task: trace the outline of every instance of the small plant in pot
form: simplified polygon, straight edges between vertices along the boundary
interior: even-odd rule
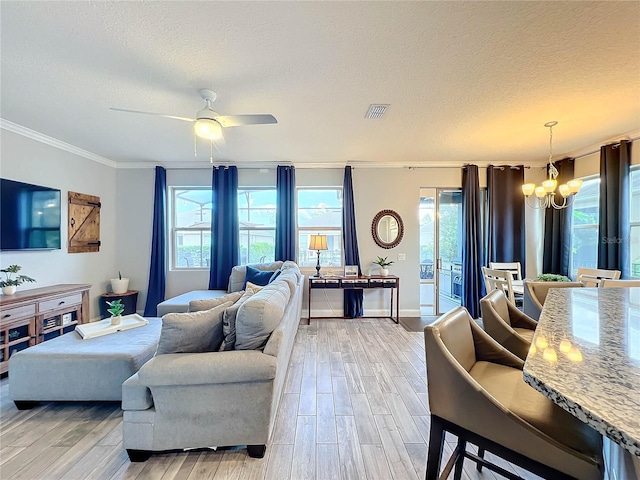
[[[123,278],[120,271],[118,273],[118,278],[114,278],[110,280],[113,293],[118,294],[123,294],[127,292],[129,283],[129,278]]]
[[[546,273],[548,274],[542,274],[538,275],[537,279],[538,281],[549,282],[569,282],[571,281],[569,277],[563,275],[555,274],[550,274]]]
[[[9,267],[0,270],[1,273],[4,274],[4,279],[0,280],[0,286],[4,295],[11,295],[15,293],[17,287],[23,283],[28,282],[35,282],[36,280],[32,278],[25,275],[17,275],[14,277],[13,275],[18,273],[22,267],[18,265],[10,265]]]
[[[107,310],[111,315],[111,325],[119,325],[121,321],[121,315],[124,311],[125,307],[122,303],[122,299],[118,299],[110,302],[106,302],[109,307]]]
[[[390,260],[389,262],[388,257],[384,257],[378,256],[376,261],[372,262],[380,266],[380,275],[382,276],[386,276],[389,274],[389,270],[386,268],[394,263],[394,261]]]

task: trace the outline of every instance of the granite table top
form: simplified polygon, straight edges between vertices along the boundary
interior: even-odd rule
[[[566,410],[635,455],[640,457],[640,288],[574,288],[570,289],[551,289],[546,299],[524,368],[524,381]]]

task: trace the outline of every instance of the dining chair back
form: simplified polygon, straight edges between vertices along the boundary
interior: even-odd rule
[[[510,270],[496,270],[486,267],[482,267],[482,271],[485,284],[486,292],[489,293],[494,290],[503,290],[508,299],[511,303],[515,304],[515,296],[513,286],[513,276]]]
[[[615,288],[636,287],[640,287],[640,280],[620,280],[606,279],[602,279],[600,285],[601,288]]]
[[[524,313],[535,320],[539,318],[549,290],[553,288],[571,288],[582,287],[585,285],[581,282],[541,281],[526,279],[523,281],[524,289],[524,296],[523,307]]]
[[[480,300],[482,322],[484,330],[501,345],[522,360],[526,360],[537,324],[534,320],[521,311],[514,305],[507,301],[505,294],[499,290],[494,290]]]
[[[577,281],[582,282],[587,287],[598,287],[600,284],[602,279],[613,279],[615,280],[620,279],[621,271],[617,270],[596,269],[579,267],[577,273]]]
[[[521,262],[489,262],[489,268],[495,270],[503,270],[512,272],[513,280],[523,280],[521,270]]]

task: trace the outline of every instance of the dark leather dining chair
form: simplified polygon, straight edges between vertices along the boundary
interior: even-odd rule
[[[454,479],[460,479],[464,460],[469,459],[498,473],[511,479],[521,478],[482,459],[485,450],[546,479],[563,480],[571,479],[598,480],[603,479],[602,440],[600,434],[524,382],[522,370],[523,361],[497,343],[473,321],[465,308],[457,307],[424,329],[431,424],[426,473],[426,480],[439,479],[445,433],[449,432],[458,437],[458,443],[453,457],[442,473],[444,479],[454,467]],[[479,446],[479,454],[475,455],[467,451],[467,442]]]
[[[500,344],[523,360],[525,360],[534,334],[537,323],[508,301],[503,291],[499,290],[493,290],[480,300],[482,320],[485,331]]]

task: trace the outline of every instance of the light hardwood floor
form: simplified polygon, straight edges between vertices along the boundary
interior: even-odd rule
[[[8,380],[0,380],[0,476],[3,480],[116,479],[156,480],[237,479],[301,480],[306,479],[354,479],[407,480],[424,478],[429,427],[429,416],[423,334],[419,332],[409,332],[387,319],[320,319],[299,327],[272,439],[262,460],[249,458],[243,448],[184,452],[155,455],[145,463],[130,463],[122,444],[122,413],[117,403],[43,403],[32,410],[18,411],[8,397]],[[468,460],[462,478],[495,480],[501,477],[485,469],[479,474]],[[539,478],[489,455],[496,463],[528,479]],[[449,456],[455,444],[455,437],[449,436],[444,455]]]

